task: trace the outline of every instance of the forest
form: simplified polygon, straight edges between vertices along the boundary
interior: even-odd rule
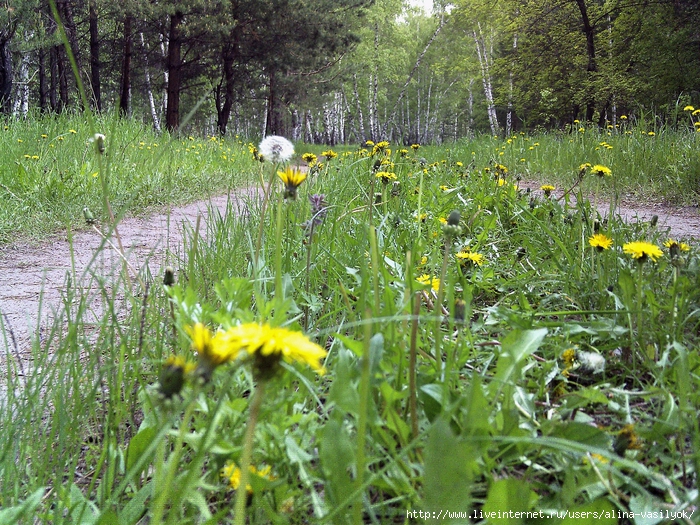
[[[653,125],[675,124],[685,105],[700,102],[700,5],[694,0],[479,0],[435,1],[431,11],[405,0],[155,0],[149,2],[90,0],[4,0],[0,30],[0,108],[7,118],[82,110],[86,104],[95,111],[137,116],[154,129],[252,137],[277,134],[312,143],[335,144],[387,140],[403,143],[443,143],[483,132],[503,136],[518,130],[563,130],[576,128],[577,122],[591,122],[601,127],[614,126],[622,115]]]

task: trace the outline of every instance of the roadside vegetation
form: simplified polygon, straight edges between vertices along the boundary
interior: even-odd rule
[[[294,156],[284,138],[254,146],[204,137],[162,139],[131,123],[113,124],[93,143],[74,120],[10,124],[6,164],[17,168],[14,176],[4,173],[2,215],[26,236],[81,224],[84,205],[121,214],[229,188],[246,172],[264,196],[249,202],[247,215],[224,214],[185,235],[179,265],[151,278],[147,268],[108,286],[95,277],[91,287],[68,286],[52,329],[32,343],[30,361],[22,358],[9,333],[5,335],[6,357],[0,400],[0,522],[81,523],[423,523],[427,511],[449,523],[480,522],[490,512],[580,512],[574,523],[640,522],[629,513],[646,512],[644,524],[696,519],[700,454],[698,354],[700,257],[694,240],[670,238],[652,223],[630,225],[597,216],[592,200],[617,201],[622,194],[696,202],[700,174],[694,108],[684,108],[689,124],[681,129],[652,128],[638,121],[600,129],[587,123],[556,133],[483,136],[439,147],[375,142],[339,149],[297,146]],[[96,296],[105,315],[97,323],[85,320]],[[536,179],[543,188],[525,192],[518,183]],[[553,188],[568,190],[572,199],[552,197]],[[12,198],[28,205],[16,211]],[[521,523],[499,518],[488,523]],[[566,522],[554,515],[546,523]]]

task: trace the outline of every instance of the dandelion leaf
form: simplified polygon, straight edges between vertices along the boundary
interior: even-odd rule
[[[536,497],[530,488],[528,483],[522,480],[512,478],[508,478],[493,482],[488,491],[487,499],[483,507],[483,514],[489,516],[488,523],[495,525],[515,525],[523,522],[521,515],[517,515],[516,513],[529,511],[531,500]]]
[[[448,514],[454,511],[458,515],[465,513],[470,508],[472,475],[469,467],[473,453],[469,444],[461,440],[453,433],[448,422],[440,418],[433,425],[429,433],[424,456],[424,503],[421,507],[436,515],[441,514],[440,523],[470,523],[466,517],[452,517]]]

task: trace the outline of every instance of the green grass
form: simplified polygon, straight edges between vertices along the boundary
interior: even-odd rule
[[[250,183],[250,174],[258,170],[244,143],[237,138],[221,139],[214,137],[178,137],[160,134],[132,119],[121,119],[108,115],[96,119],[96,131],[105,135],[105,154],[99,158],[96,154],[88,119],[78,114],[67,114],[59,116],[5,121],[0,159],[4,168],[0,174],[0,193],[3,197],[0,207],[0,243],[30,239],[39,240],[60,229],[84,225],[82,209],[87,206],[100,219],[107,219],[109,214],[103,209],[102,176],[115,214],[120,215],[142,215],[155,207],[186,202]]]
[[[647,224],[627,225],[614,219],[598,227],[590,201],[570,205],[516,189],[518,177],[562,184],[574,181],[582,162],[610,166],[612,179],[585,175],[583,193],[626,191],[632,180],[653,194],[636,171],[663,172],[672,164],[671,148],[679,165],[695,157],[695,134],[658,130],[654,137],[634,129],[607,137],[591,132],[499,140],[486,137],[448,147],[425,147],[401,154],[396,147],[382,169],[396,173],[396,183],[381,184],[372,167],[386,156],[339,155],[301,184],[297,201],[281,203],[279,184],[263,219],[259,201],[250,202],[248,215],[226,214],[207,224],[206,236],[190,230],[177,254],[176,286],[165,288],[157,275],[149,289],[96,285],[107,312],[99,322],[86,322],[89,300],[77,289],[69,289],[55,328],[34,344],[32,365],[21,374],[11,352],[7,354],[6,397],[0,403],[0,518],[51,523],[234,523],[234,493],[219,472],[243,456],[250,401],[263,381],[249,361],[236,359],[217,368],[204,385],[188,373],[178,396],[162,399],[164,361],[175,354],[195,363],[187,328],[200,321],[214,331],[253,321],[303,332],[328,351],[323,377],[302,365],[288,364],[267,385],[252,437],[252,466],[271,466],[271,476],[252,476],[247,515],[251,523],[423,523],[420,512],[587,511],[603,512],[604,523],[617,523],[620,512],[689,512],[697,502],[697,470],[700,463],[698,347],[700,258],[695,243],[675,257],[666,248],[658,261],[637,262],[621,249],[625,243],[642,240],[661,247],[667,235]],[[300,225],[311,218],[310,194],[325,194],[328,214],[309,237]],[[614,241],[611,249],[598,252],[588,244],[597,227]],[[481,265],[458,264],[455,253],[467,249],[484,257]],[[264,220],[260,265],[253,265],[259,221]],[[441,221],[458,209],[460,227],[446,230]],[[282,220],[281,244],[276,246],[278,206]],[[692,182],[678,179],[688,195]],[[595,150],[604,139],[613,149]],[[662,193],[677,191],[664,182]],[[265,178],[274,167],[263,164]]]

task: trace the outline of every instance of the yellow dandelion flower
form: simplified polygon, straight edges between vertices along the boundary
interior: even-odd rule
[[[556,189],[554,185],[545,184],[540,187],[540,188],[544,193],[546,196],[550,196],[552,192]]]
[[[220,333],[214,335],[203,323],[197,323],[194,325],[185,327],[185,331],[190,337],[192,341],[192,349],[197,353],[199,360],[199,364],[198,369],[202,377],[206,380],[210,378],[215,368],[234,359],[236,354],[231,353],[223,342]]]
[[[697,109],[692,112],[693,117],[694,116],[696,116],[700,115],[700,109]]]
[[[77,134],[77,131],[73,129],[69,129],[69,133],[73,134]]]
[[[382,183],[387,184],[391,181],[397,179],[397,177],[395,173],[383,171],[381,171],[376,174],[376,178],[380,179]]]
[[[411,149],[415,151],[416,150],[420,148],[421,147],[420,144],[413,144],[409,147],[411,147]]]
[[[234,490],[238,489],[240,485],[241,473],[240,468],[234,463],[228,463],[221,469],[221,477],[226,480],[230,488]],[[252,475],[271,481],[277,478],[271,474],[271,466],[267,465],[264,466],[259,469],[252,465],[250,465],[249,470]],[[252,486],[248,483],[246,486],[246,490],[248,494],[252,494],[253,492]]]
[[[593,166],[592,165],[591,172],[594,174],[600,177],[608,176],[612,176],[612,171],[608,167],[598,164]]]
[[[611,247],[613,243],[612,239],[603,234],[597,233],[588,239],[589,245],[599,251],[607,250]]]
[[[618,117],[622,120],[626,120],[629,118],[625,115],[620,115],[620,117]]]
[[[506,180],[502,178],[499,178],[497,181],[498,186],[500,187],[505,185],[506,184]]]
[[[302,154],[302,160],[303,160],[309,164],[315,164],[317,160],[317,156],[313,153],[307,153],[309,152]]]
[[[690,246],[687,243],[679,242],[673,239],[669,239],[664,242],[664,246],[668,249],[670,254],[672,258],[679,256],[681,252],[687,252],[690,250]]]
[[[415,279],[415,280],[424,285],[430,285],[433,290],[437,292],[440,286],[440,279],[437,277],[433,277],[428,274],[424,274]]]
[[[267,324],[247,323],[230,328],[222,334],[221,338],[229,353],[237,353],[244,351],[249,357],[253,358],[256,371],[268,376],[275,373],[280,359],[291,364],[295,362],[306,364],[321,375],[326,372],[321,363],[327,352],[318,345],[309,340],[304,334],[281,327],[273,328]]]
[[[695,109],[692,105],[688,105],[683,108],[684,111],[688,111],[692,112],[696,110]]]
[[[289,167],[284,171],[278,171],[278,175],[279,177],[285,185],[285,189],[284,198],[294,200],[297,194],[297,189],[306,178],[307,174],[299,170]]]
[[[463,249],[455,255],[459,262],[463,266],[469,265],[476,266],[480,266],[485,262],[485,258],[482,254],[470,251],[469,249]]]
[[[654,136],[656,135],[655,132],[651,131],[650,131],[646,134],[649,136]]]
[[[337,153],[332,150],[322,151],[322,156],[325,156],[327,160],[330,160],[335,158],[338,156]]]
[[[623,245],[623,252],[628,254],[634,259],[642,263],[649,259],[651,259],[654,263],[659,258],[663,256],[662,250],[656,245],[643,241],[635,241]]]

